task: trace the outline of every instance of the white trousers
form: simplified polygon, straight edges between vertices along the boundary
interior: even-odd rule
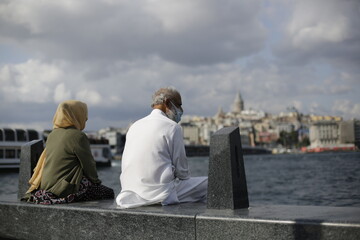
[[[175,204],[189,202],[206,202],[207,197],[208,177],[194,177],[184,180],[177,180],[175,184],[175,187],[168,197],[163,201],[160,203],[163,205]]]

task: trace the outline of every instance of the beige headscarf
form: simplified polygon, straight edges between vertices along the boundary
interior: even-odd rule
[[[70,126],[74,126],[75,127],[79,130],[83,130],[88,117],[88,113],[87,106],[85,103],[79,101],[73,100],[68,100],[59,104],[59,105],[53,119],[53,128],[65,128]]]
[[[73,100],[68,100],[59,104],[53,119],[53,128],[64,128],[68,127],[73,126],[79,130],[84,130],[86,122],[88,118],[88,114],[87,105],[81,101]],[[40,156],[35,168],[34,169],[34,173],[29,181],[30,187],[27,192],[28,193],[32,192],[32,191],[37,189],[40,185],[42,176],[43,169],[45,164],[46,154],[46,147]]]

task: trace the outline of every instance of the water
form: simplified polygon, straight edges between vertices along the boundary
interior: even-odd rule
[[[347,206],[351,206],[360,207],[360,153],[333,153],[311,154],[287,155],[250,155],[244,156],[246,175],[250,205],[265,205],[274,204],[297,205]],[[18,173],[13,171],[0,171],[0,200],[16,199],[18,183]],[[104,167],[98,168],[99,177],[105,185],[113,188],[117,195],[120,191],[119,175],[121,171],[120,162],[114,161],[112,167]],[[189,159],[189,166],[193,176],[203,176],[208,174],[208,157],[195,157]]]

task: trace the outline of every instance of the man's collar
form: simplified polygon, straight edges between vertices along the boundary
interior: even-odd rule
[[[162,111],[159,109],[153,109],[151,113],[151,114],[155,113],[153,114],[158,114],[159,113],[164,116],[166,116],[166,114]]]

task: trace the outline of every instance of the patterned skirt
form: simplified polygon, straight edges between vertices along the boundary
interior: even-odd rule
[[[56,195],[48,191],[44,190],[38,190],[31,193],[31,196],[28,201],[37,204],[42,204],[46,205],[57,204],[77,202],[84,201],[100,200],[107,199],[114,199],[114,193],[113,189],[112,189],[100,184],[99,185],[91,183],[87,178],[83,177],[78,192],[73,194],[70,194],[64,198],[60,198]]]

